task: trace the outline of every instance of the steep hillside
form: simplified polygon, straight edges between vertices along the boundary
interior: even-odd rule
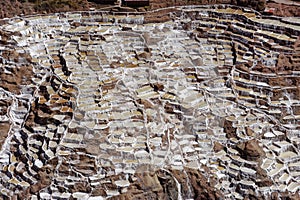
[[[1,20],[0,31],[0,146],[0,191],[3,199],[148,199],[299,199],[300,177],[300,25],[298,18],[285,18],[266,16],[247,8],[225,5],[191,6],[174,7],[142,13],[126,13],[103,11],[72,12],[29,16]]]

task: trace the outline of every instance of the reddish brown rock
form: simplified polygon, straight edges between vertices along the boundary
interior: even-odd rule
[[[253,139],[246,142],[240,143],[237,146],[237,151],[238,149],[240,153],[243,158],[247,160],[255,160],[257,161],[265,156],[265,153],[257,140]]]
[[[205,0],[194,0],[188,1],[188,0],[170,1],[164,1],[154,0],[150,0],[150,8],[152,9],[156,9],[166,7],[174,6],[191,5],[199,5],[218,4],[229,4],[236,5],[240,6],[251,7],[255,9],[260,11],[264,10],[266,3],[266,1],[264,0],[254,1],[256,0],[215,0],[211,1]]]
[[[10,123],[8,122],[0,122],[0,148],[1,148],[7,137],[10,129]]]
[[[213,148],[214,152],[218,152],[224,149],[224,146],[220,143],[216,141],[215,140]]]
[[[45,1],[10,1],[6,0],[1,2],[0,9],[0,18],[4,18],[11,17],[18,15],[26,15],[38,13],[47,13],[62,12],[80,10],[88,10],[91,8],[102,8],[106,6],[101,4],[92,2],[88,2],[88,0],[64,1],[60,2],[60,1],[49,0]],[[198,1],[194,0],[166,1],[150,0],[150,6],[145,9],[140,8],[136,9],[124,7],[119,8],[113,11],[128,12],[133,12],[137,10],[143,12],[150,9],[152,10],[162,8],[173,6],[188,5],[194,5],[223,4],[229,4],[241,6],[251,7],[257,10],[262,11],[266,8],[275,8],[273,14],[279,16],[300,16],[299,6],[291,4],[277,3],[273,1],[266,2],[265,0],[253,1],[255,0],[216,0],[212,1],[204,0]],[[156,21],[154,16],[151,21]],[[165,17],[160,18],[165,20]]]
[[[296,5],[292,5],[281,3],[276,3],[276,1],[269,1],[266,5],[267,8],[273,8],[274,10],[273,15],[285,17],[292,17],[290,16],[299,17],[300,15],[300,7]]]
[[[167,195],[164,191],[163,184],[162,186],[160,180],[159,175],[159,171],[148,171],[148,168],[149,167],[145,166],[139,169],[143,171],[141,171],[137,172],[134,176],[134,180],[132,184],[129,187],[127,192],[122,194],[121,195],[116,197],[112,197],[111,199],[124,199],[122,200],[131,199],[167,199]]]
[[[201,175],[199,171],[189,169],[187,172],[191,182],[192,188],[193,186],[194,192],[195,194],[194,199],[200,200],[201,199],[214,200],[221,199],[223,198],[221,193],[215,189],[208,183],[206,177],[205,179],[203,175]]]
[[[226,137],[229,138],[235,138],[237,137],[236,132],[236,127],[234,127],[234,122],[227,119],[225,119],[224,124],[224,132],[226,133]]]
[[[0,124],[0,149],[8,136],[11,124],[10,121],[1,121]],[[0,116],[7,116],[9,107],[11,105],[12,101],[9,99],[7,100],[0,100]]]
[[[37,174],[36,173],[35,178],[37,178],[38,182],[33,185],[32,185],[22,192],[18,194],[18,197],[24,199],[30,198],[32,194],[35,194],[42,189],[45,188],[51,184],[53,173],[58,162],[57,158],[53,159],[48,161],[48,165],[46,165],[40,169],[39,170]]]
[[[276,68],[277,66],[277,71],[280,72],[284,72],[282,71],[286,72],[289,71],[293,69],[293,63],[292,59],[290,55],[280,54],[277,61]]]
[[[6,90],[16,94],[20,94],[22,86],[27,85],[28,85],[32,82],[31,79],[33,77],[32,66],[30,65],[23,65],[25,66],[15,67],[10,67],[11,73],[5,73],[3,68],[0,68],[0,84],[2,88]]]
[[[156,23],[165,22],[171,19],[169,13],[169,12],[177,10],[174,8],[168,8],[170,9],[166,9],[153,12],[149,13],[146,13],[144,20],[144,23]]]
[[[44,14],[47,13],[62,12],[80,10],[87,10],[89,9],[89,5],[87,0],[72,0],[60,1],[50,0],[42,1],[38,1],[28,0],[30,1],[17,0],[13,1],[5,0],[0,2],[0,18],[6,18],[15,16],[20,15],[26,15],[40,13]],[[94,7],[95,4],[91,4],[91,7]]]
[[[273,181],[268,176],[265,169],[261,169],[260,164],[258,165],[257,165],[255,170],[256,170],[257,175],[257,179],[255,180],[256,184],[260,187],[268,187],[273,185]]]
[[[144,173],[138,172],[134,175],[134,180],[129,187],[127,192],[117,197],[113,197],[112,199],[147,199],[151,198],[158,199],[178,199],[178,194],[181,193],[181,198],[204,199],[211,200],[222,199],[223,197],[220,191],[213,188],[212,182],[209,183],[207,179],[200,171],[195,169],[185,168],[184,171],[176,170],[160,170],[148,171],[148,168],[146,167]],[[180,185],[181,191],[178,190],[177,181]]]

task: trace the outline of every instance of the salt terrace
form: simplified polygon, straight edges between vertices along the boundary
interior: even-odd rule
[[[0,189],[3,197],[21,197],[31,199],[126,199],[135,198],[162,199],[168,196],[177,199],[192,199],[204,194],[198,188],[208,184],[217,199],[241,199],[252,196],[268,198],[275,193],[279,195],[299,193],[300,181],[300,158],[299,154],[300,138],[300,44],[299,40],[300,20],[260,15],[252,10],[236,7],[219,5],[215,6],[199,6],[175,7],[166,12],[162,10],[148,13],[119,13],[94,11],[21,17],[1,20],[0,71],[0,95],[2,147],[0,158]],[[162,23],[152,23],[151,13],[155,16],[164,16]],[[197,186],[199,180],[205,181]]]

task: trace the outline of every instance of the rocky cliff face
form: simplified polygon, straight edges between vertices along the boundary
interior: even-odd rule
[[[14,18],[1,21],[0,54],[0,110],[1,118],[0,187],[2,198],[49,199],[59,198],[70,199],[245,199],[299,198],[299,127],[300,112],[299,89],[300,25],[296,18],[280,18],[262,15],[251,10],[230,6],[218,5],[214,6],[186,6],[145,13],[77,12]]]
[[[255,9],[259,11],[263,11],[266,5],[266,1],[264,0],[257,0],[259,1],[251,0],[190,0],[184,0],[170,1],[166,1],[150,0],[150,6],[152,9],[156,9],[161,8],[173,6],[193,5],[208,5],[213,4],[211,5],[218,4],[227,4],[241,6],[249,7]]]
[[[25,1],[21,0],[11,1],[6,0],[1,2],[0,11],[0,18],[4,18],[9,17],[41,13],[48,13],[63,12],[81,10],[88,10],[91,8],[99,8],[111,6],[113,10],[115,6],[96,3],[94,3],[98,1],[78,0],[66,0],[58,1],[54,0],[34,1]],[[175,6],[192,5],[206,5],[223,4],[227,4],[247,7],[252,8],[259,11],[263,11],[266,7],[275,8],[274,14],[281,16],[299,16],[299,5],[290,3],[281,2],[273,1],[266,3],[265,0],[254,1],[256,0],[186,0],[168,1],[164,1],[150,0],[150,6],[143,8],[137,8],[138,11],[145,10],[154,10],[160,8]],[[134,7],[130,9],[125,7],[120,9],[121,10],[135,11]]]
[[[187,0],[165,1],[150,0],[150,5],[146,7],[135,8],[123,7],[116,6],[109,4],[101,4],[97,1],[79,0],[66,0],[58,1],[54,0],[34,1],[32,0],[28,1],[18,0],[14,1],[10,1],[6,0],[1,2],[0,11],[0,18],[14,17],[15,16],[35,14],[41,14],[61,12],[76,11],[87,11],[91,9],[95,9],[105,8],[112,11],[131,12],[151,10],[175,6],[194,5],[207,5],[224,4],[240,6],[246,7],[254,9],[258,11],[264,11],[264,9],[273,9],[272,14],[278,16],[286,17],[291,16],[300,16],[299,3],[292,1],[283,1],[277,0],[271,1],[261,0],[257,1],[253,0]]]
[[[270,8],[274,9],[273,14],[277,16],[286,17],[300,17],[300,3],[296,1],[269,1],[267,4],[267,9]]]
[[[28,15],[41,13],[45,14],[46,13],[63,12],[81,10],[88,10],[90,6],[88,1],[86,0],[31,0],[2,0],[0,3],[0,18],[5,18],[23,15]],[[92,3],[91,6],[93,5]]]

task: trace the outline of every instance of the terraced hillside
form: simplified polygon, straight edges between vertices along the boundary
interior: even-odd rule
[[[267,17],[248,9],[230,6],[219,5],[176,7],[144,13],[77,12],[25,17],[2,20],[0,28],[0,106],[1,120],[0,187],[2,198],[41,199],[249,199],[262,199],[299,198],[300,178],[300,44],[299,39],[300,23],[298,18]]]

